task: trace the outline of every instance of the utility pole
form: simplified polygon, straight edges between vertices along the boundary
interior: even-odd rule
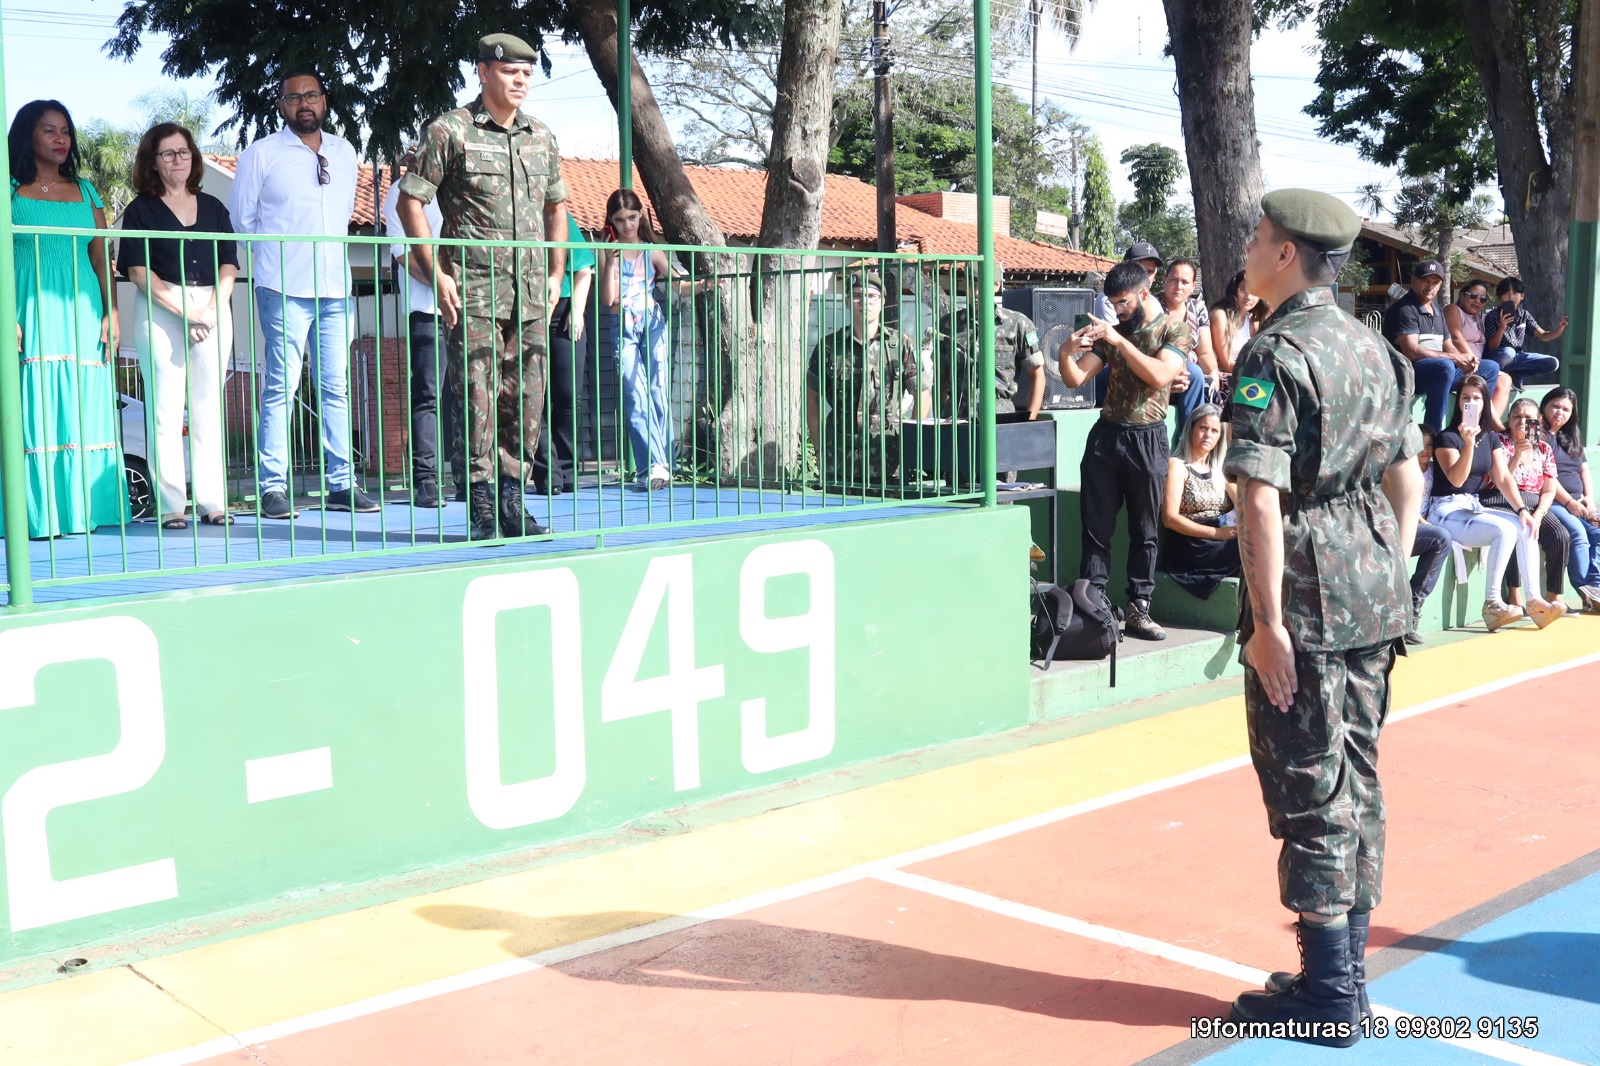
[[[895,211],[895,168],[893,134],[893,101],[890,75],[892,64],[888,19],[889,15],[886,0],[874,0],[872,51],[875,78],[874,99],[874,118],[877,204],[877,252],[891,255],[898,250]],[[899,274],[889,262],[880,261],[880,269],[884,271],[885,301],[885,323],[892,326],[898,325],[899,299]]]
[[[1029,0],[1029,18],[1031,34],[1031,62],[1030,129],[1037,131],[1039,51],[1042,10],[1042,0]]]
[[[1600,357],[1600,116],[1592,105],[1577,110],[1573,157],[1572,214],[1569,231],[1566,307],[1570,322],[1565,338],[1565,364],[1570,368],[1567,381],[1579,395],[1579,426],[1588,428],[1586,444],[1594,444],[1600,419],[1600,379],[1596,365]],[[1580,23],[1573,53],[1576,101],[1600,99],[1600,3],[1581,3]]]

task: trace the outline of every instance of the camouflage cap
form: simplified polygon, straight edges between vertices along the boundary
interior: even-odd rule
[[[1329,194],[1312,190],[1291,188],[1272,191],[1262,198],[1262,212],[1281,230],[1319,246],[1326,251],[1344,250],[1352,246],[1361,229],[1361,220],[1347,204]]]
[[[483,36],[478,43],[478,60],[484,62],[533,62],[537,57],[537,51],[519,37],[505,32]]]
[[[864,288],[876,291],[881,297],[885,291],[881,278],[874,272],[864,272],[862,273],[852,273],[849,284],[851,293]]]

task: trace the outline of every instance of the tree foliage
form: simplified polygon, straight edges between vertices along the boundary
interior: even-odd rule
[[[455,107],[480,36],[511,30],[539,49],[550,39],[577,40],[574,0],[439,0],[416,4],[373,4],[364,0],[332,0],[310,7],[287,0],[129,0],[117,21],[117,32],[106,48],[114,57],[131,58],[150,37],[170,37],[162,55],[164,73],[175,78],[215,76],[218,102],[235,113],[222,127],[235,130],[240,146],[278,126],[277,81],[284,73],[304,68],[319,71],[327,85],[331,117],[360,148],[364,141],[392,158],[427,119]],[[772,42],[771,5],[757,0],[636,0],[633,45],[641,55],[676,53],[699,46]],[[544,55],[542,64],[548,76],[551,61]]]
[[[894,127],[896,193],[903,195],[939,191],[976,191],[976,139],[973,119],[975,100],[971,78],[902,74],[893,76],[896,103]],[[1032,238],[1038,209],[1059,211],[1070,206],[1070,193],[1062,180],[1057,134],[1073,120],[1053,105],[1042,110],[1043,129],[1036,131],[1026,102],[1006,86],[993,89],[994,187],[996,194],[1012,197],[1012,232],[1026,238]],[[864,92],[852,88],[835,95],[833,145],[828,169],[870,182],[875,179],[875,140],[870,86]]]
[[[1184,174],[1184,168],[1179,152],[1158,142],[1128,147],[1121,155],[1120,160],[1128,169],[1129,178],[1135,189],[1135,200],[1129,205],[1139,217],[1153,218],[1164,213],[1178,181]]]
[[[1323,135],[1354,146],[1370,160],[1399,168],[1405,177],[1431,180],[1434,192],[1431,212],[1442,217],[1470,210],[1475,189],[1497,176],[1526,280],[1539,305],[1552,315],[1562,302],[1575,112],[1572,67],[1580,0],[1498,0],[1461,5],[1458,16],[1441,17],[1440,8],[1411,0],[1257,0],[1261,18],[1285,24],[1314,19],[1319,35],[1318,95],[1308,109]]]
[[[1116,208],[1110,184],[1108,164],[1098,140],[1091,140],[1085,151],[1082,206],[1082,250],[1095,255],[1110,257],[1116,254],[1117,223]]]

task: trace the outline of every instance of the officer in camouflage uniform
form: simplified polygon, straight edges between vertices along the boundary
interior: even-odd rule
[[[931,387],[931,331],[921,347],[897,330],[881,325],[885,291],[877,275],[862,273],[851,279],[852,322],[820,337],[809,358],[806,374],[807,426],[827,487],[883,486],[892,483],[899,469],[899,433],[902,417],[919,407],[918,394]]]
[[[1277,310],[1241,353],[1234,377],[1232,434],[1225,472],[1239,484],[1241,553],[1248,596],[1242,603],[1239,633],[1250,744],[1273,836],[1282,842],[1279,861],[1280,901],[1297,914],[1302,973],[1273,975],[1266,991],[1246,992],[1233,1005],[1234,1020],[1302,1023],[1299,1038],[1336,1047],[1355,1043],[1365,1002],[1363,958],[1370,910],[1380,902],[1385,813],[1376,768],[1378,736],[1390,704],[1390,673],[1411,620],[1406,568],[1420,494],[1419,435],[1409,416],[1415,388],[1410,365],[1392,346],[1337,307],[1329,287],[1361,227],[1355,213],[1332,196],[1307,190],[1278,190],[1263,198],[1263,217],[1246,254],[1247,285]]]
[[[1027,391],[1022,401],[1030,419],[1035,418],[1042,405],[1045,389],[1044,360],[1037,328],[1028,316],[1002,305],[999,295],[1004,264],[996,263],[994,305],[995,325],[995,382],[997,414],[1016,412],[1019,394],[1025,381]],[[976,400],[968,396],[977,372],[977,331],[967,307],[960,307],[942,316],[938,326],[938,350],[954,368],[954,384],[959,400],[955,407],[958,417],[972,417],[976,411]],[[953,298],[964,275],[954,275],[954,270],[941,273],[946,295]],[[943,386],[945,373],[941,370],[938,375]]]
[[[458,418],[453,454],[464,454],[459,434],[465,433],[469,468],[471,540],[547,533],[524,512],[524,494],[545,405],[547,314],[557,299],[566,256],[564,249],[488,248],[445,245],[440,249],[437,282],[440,308],[451,328],[445,390],[456,410],[467,410],[466,427]],[[519,110],[530,83],[535,50],[514,35],[494,34],[480,39],[477,68],[483,91],[473,103],[435,118],[427,125],[413,167],[402,180],[398,212],[409,236],[429,236],[422,205],[438,195],[444,240],[544,241],[546,234],[567,235],[566,187],[561,176],[556,141],[548,127]],[[421,248],[424,269],[431,270],[432,249]]]

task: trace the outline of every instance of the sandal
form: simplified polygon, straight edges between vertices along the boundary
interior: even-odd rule
[[[224,510],[203,515],[200,519],[202,524],[212,526],[226,526],[234,524],[234,518]]]
[[[161,523],[161,528],[167,530],[177,530],[179,531],[188,529],[188,521],[182,516],[174,516],[164,519]]]

